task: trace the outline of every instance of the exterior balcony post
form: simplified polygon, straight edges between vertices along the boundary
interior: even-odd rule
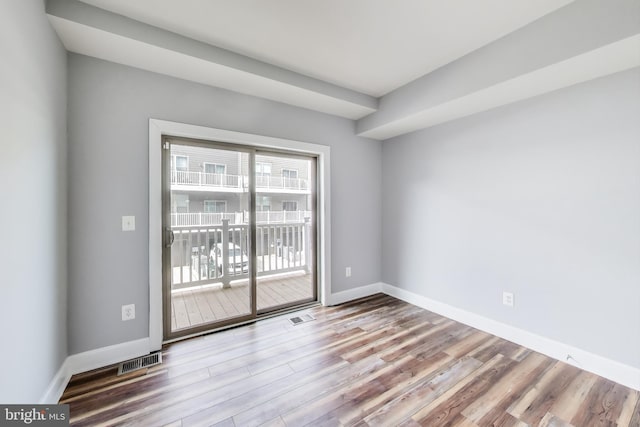
[[[222,234],[221,238],[222,254],[222,277],[223,288],[230,288],[230,275],[228,274],[229,268],[229,219],[222,219]]]
[[[304,242],[303,247],[305,255],[305,264],[304,268],[306,274],[310,273],[311,265],[311,252],[309,249],[310,245],[311,231],[311,224],[310,217],[305,217],[304,220]]]

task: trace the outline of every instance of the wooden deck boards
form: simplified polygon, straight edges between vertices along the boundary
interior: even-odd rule
[[[239,316],[250,313],[249,287],[247,281],[232,284],[230,288],[224,288],[217,286],[200,289],[174,291],[172,295],[172,305],[171,326],[173,331]],[[293,273],[276,277],[266,277],[258,279],[257,290],[257,306],[258,310],[279,306],[311,298],[313,295],[312,276],[299,273]]]
[[[301,311],[313,314],[316,320],[293,327],[283,315],[253,324],[163,346],[163,364],[120,377],[115,377],[116,367],[109,367],[73,376],[60,402],[71,404],[71,425],[211,426],[339,426],[536,426],[541,427],[640,426],[640,393],[556,360],[387,296],[381,295],[335,307],[314,307]]]

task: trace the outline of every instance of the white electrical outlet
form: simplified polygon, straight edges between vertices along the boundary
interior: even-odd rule
[[[122,308],[122,321],[132,320],[135,319],[135,304],[130,304],[128,305],[123,305]]]
[[[515,306],[514,305],[514,294],[510,292],[503,292],[503,299],[502,297],[503,305],[505,305],[511,307]]]
[[[351,277],[351,267],[346,267],[345,276],[347,277]]]
[[[135,216],[122,216],[122,231],[134,231],[135,229]]]

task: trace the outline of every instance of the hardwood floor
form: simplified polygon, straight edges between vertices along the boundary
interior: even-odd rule
[[[335,307],[316,307],[302,311],[312,313],[316,320],[293,326],[287,320],[291,315],[272,318],[251,325],[168,345],[163,348],[163,364],[117,378],[113,367],[73,376],[60,402],[70,404],[72,425],[214,426],[417,426],[539,426],[543,427],[640,426],[640,393],[543,355],[387,296],[377,296]]]

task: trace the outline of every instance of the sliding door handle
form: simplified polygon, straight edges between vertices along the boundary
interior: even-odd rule
[[[174,241],[174,234],[171,228],[170,227],[166,227],[167,237],[165,247],[169,248],[170,247],[171,247]]]

